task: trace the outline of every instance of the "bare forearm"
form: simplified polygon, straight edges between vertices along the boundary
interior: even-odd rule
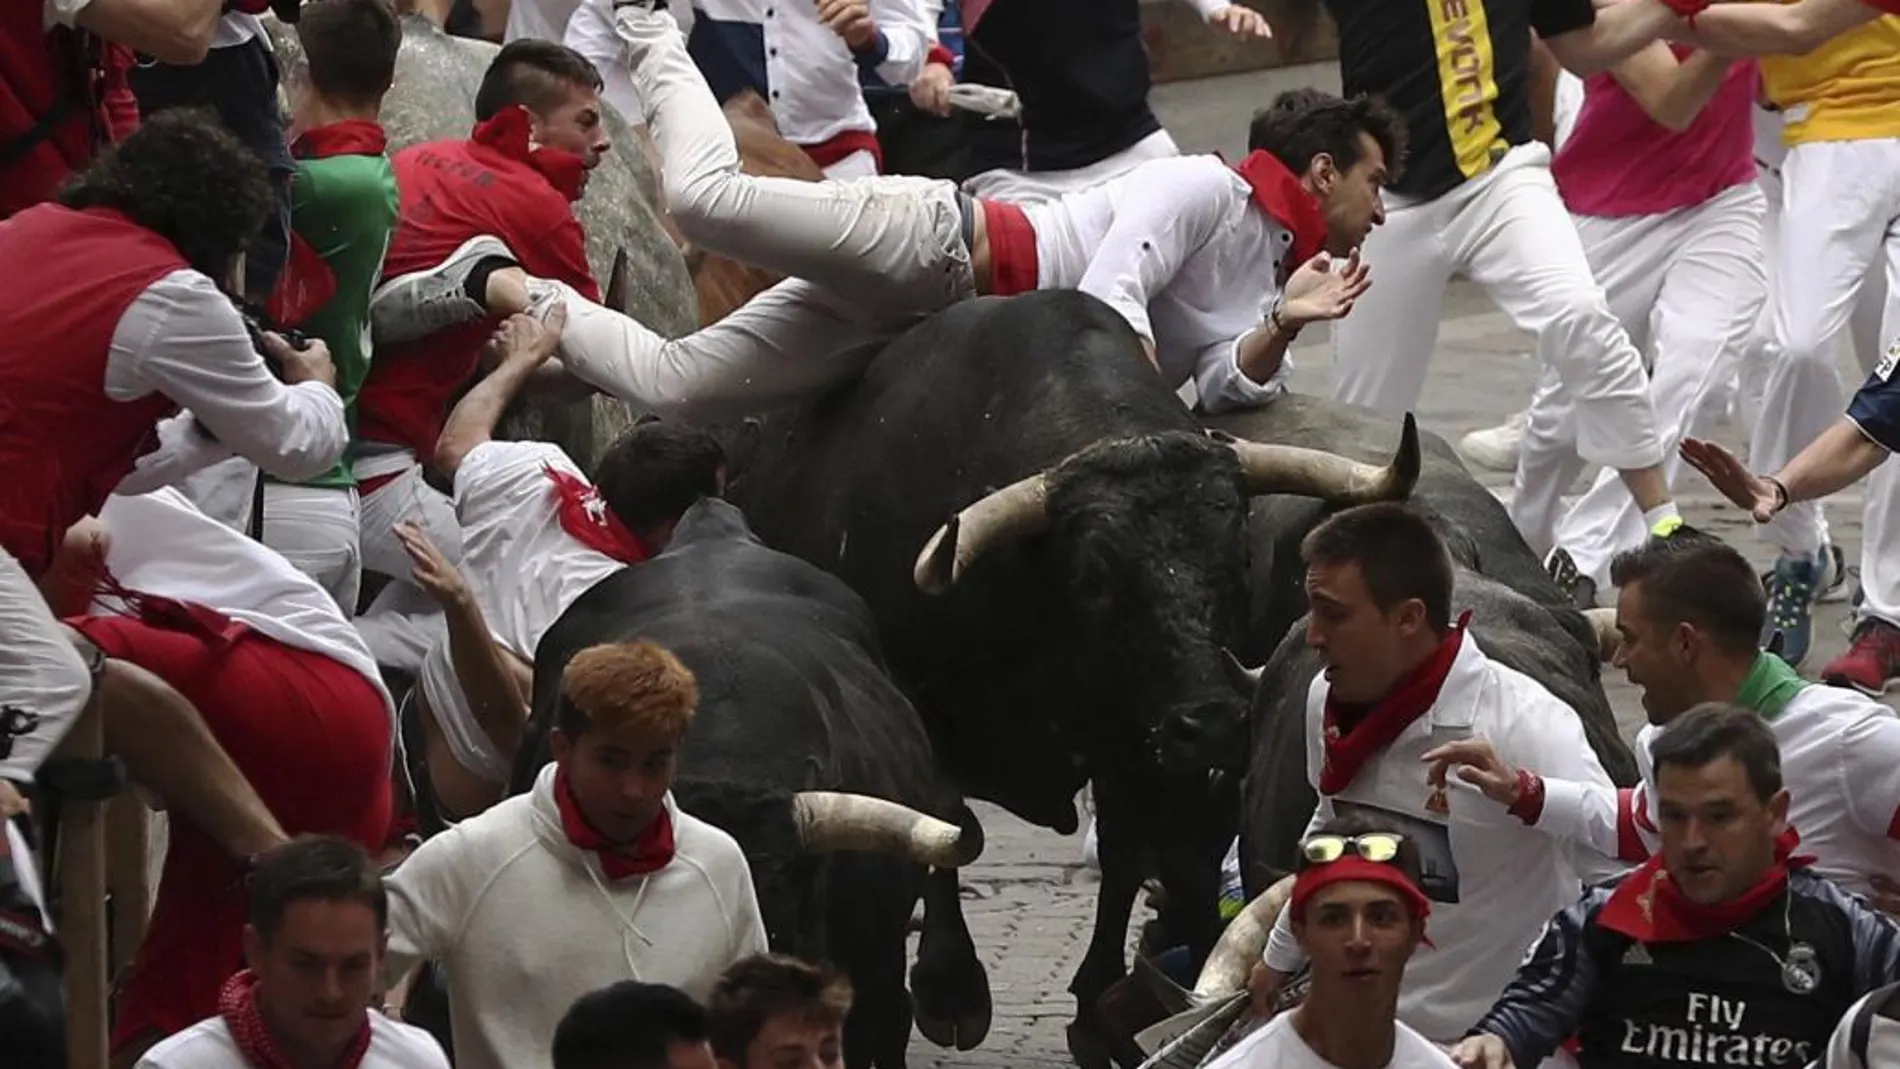
[[[1685,131],[1726,81],[1732,61],[1731,57],[1703,51],[1696,52],[1678,64],[1665,45],[1658,43],[1651,47],[1660,54],[1655,63],[1646,62],[1652,58],[1647,50],[1619,65],[1614,72],[1618,80],[1658,124],[1677,132]]]
[[[1608,70],[1680,24],[1675,12],[1659,0],[1629,0],[1599,10],[1592,26],[1549,38],[1547,44],[1565,68],[1580,77],[1587,77]]]
[[[478,445],[491,440],[503,414],[536,372],[538,366],[525,361],[503,361],[499,366],[465,395],[450,413],[438,442],[434,459],[438,469],[452,478],[465,456]]]
[[[208,51],[222,13],[222,0],[93,0],[75,19],[78,26],[108,40],[147,54],[164,63],[180,65],[191,65],[201,62]]]
[[[1255,329],[1240,340],[1236,355],[1236,363],[1241,373],[1256,383],[1266,384],[1281,370],[1291,338],[1270,323]]]
[[[1718,3],[1696,17],[1693,29],[1678,39],[1726,54],[1748,56],[1808,53],[1831,38],[1879,17],[1879,11],[1861,0],[1801,0],[1788,4]]]
[[[526,700],[516,685],[514,675],[507,662],[508,656],[494,639],[473,596],[465,596],[449,607],[445,614],[452,660],[457,678],[477,722],[499,753],[511,759],[518,745],[526,714]]]
[[[1843,419],[1832,426],[1784,466],[1776,476],[1786,490],[1790,502],[1820,499],[1840,490],[1873,471],[1889,456],[1887,450],[1867,438],[1853,422]]]

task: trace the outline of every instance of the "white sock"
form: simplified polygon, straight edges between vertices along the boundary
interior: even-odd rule
[[[1643,513],[1643,521],[1646,529],[1653,532],[1668,519],[1678,521],[1670,527],[1680,526],[1680,514],[1676,503],[1672,500],[1648,510]]]

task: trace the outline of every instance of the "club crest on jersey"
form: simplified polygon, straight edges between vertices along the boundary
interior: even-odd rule
[[[1900,364],[1900,337],[1896,337],[1887,347],[1877,363],[1873,371],[1874,376],[1884,382],[1889,380],[1896,366]]]
[[[1781,971],[1783,986],[1792,993],[1800,995],[1810,994],[1819,987],[1821,976],[1821,968],[1815,950],[1805,943],[1794,943],[1783,962]]]

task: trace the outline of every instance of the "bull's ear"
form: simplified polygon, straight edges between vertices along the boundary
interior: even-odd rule
[[[1251,698],[1257,689],[1265,666],[1248,669],[1232,651],[1223,647],[1223,662],[1229,682],[1241,693]]]
[[[914,578],[919,588],[927,594],[940,594],[949,588],[955,579],[955,565],[960,528],[960,515],[953,512],[938,533],[935,543],[927,557],[921,563]]]
[[[630,263],[626,250],[622,247],[616,247],[604,300],[605,306],[616,311],[626,311],[627,291],[629,287]]]

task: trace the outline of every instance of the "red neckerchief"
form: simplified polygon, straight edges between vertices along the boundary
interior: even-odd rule
[[[1687,898],[1668,874],[1662,854],[1650,857],[1618,886],[1597,916],[1599,926],[1646,943],[1695,941],[1720,936],[1740,926],[1769,906],[1787,887],[1789,869],[1807,867],[1814,858],[1792,855],[1800,837],[1791,826],[1776,839],[1774,864],[1758,882],[1735,899],[1712,905],[1699,904]]]
[[[282,1053],[259,1012],[256,1002],[257,976],[247,968],[231,976],[219,990],[218,1013],[226,1024],[243,1059],[253,1069],[296,1069],[296,1065]],[[372,1030],[366,1009],[357,1037],[336,1064],[335,1069],[358,1069],[370,1045]]]
[[[1464,613],[1431,656],[1401,680],[1391,692],[1371,705],[1349,731],[1342,732],[1339,725],[1354,708],[1335,701],[1329,691],[1324,708],[1324,760],[1319,783],[1320,794],[1332,796],[1349,786],[1364,763],[1382,750],[1434,704],[1459,650],[1471,613]]]
[[[335,274],[330,266],[302,234],[292,229],[288,258],[266,302],[265,313],[278,329],[299,328],[335,297],[337,290]]]
[[[550,147],[531,147],[531,118],[525,106],[512,105],[474,127],[471,138],[474,142],[494,149],[533,168],[571,203],[581,198],[587,176],[585,161],[581,157]]]
[[[551,481],[560,524],[568,534],[588,547],[626,564],[637,564],[653,556],[650,547],[630,531],[608,507],[595,486],[587,481],[545,464],[543,469]]]
[[[564,771],[556,769],[554,792],[564,833],[570,844],[581,850],[594,853],[609,881],[650,874],[669,864],[674,856],[676,844],[669,810],[663,805],[658,814],[638,840],[626,847],[612,843],[587,820],[572,792]]]
[[[311,128],[303,133],[290,148],[297,159],[318,159],[346,155],[380,156],[386,152],[388,136],[378,122],[352,119],[340,121]]]
[[[975,28],[994,0],[963,0],[959,10],[961,28],[966,36],[974,32]]]
[[[1248,184],[1255,204],[1271,219],[1288,230],[1293,238],[1292,247],[1282,269],[1286,276],[1324,250],[1328,232],[1327,224],[1316,198],[1280,160],[1264,150],[1255,150],[1233,168]]]

